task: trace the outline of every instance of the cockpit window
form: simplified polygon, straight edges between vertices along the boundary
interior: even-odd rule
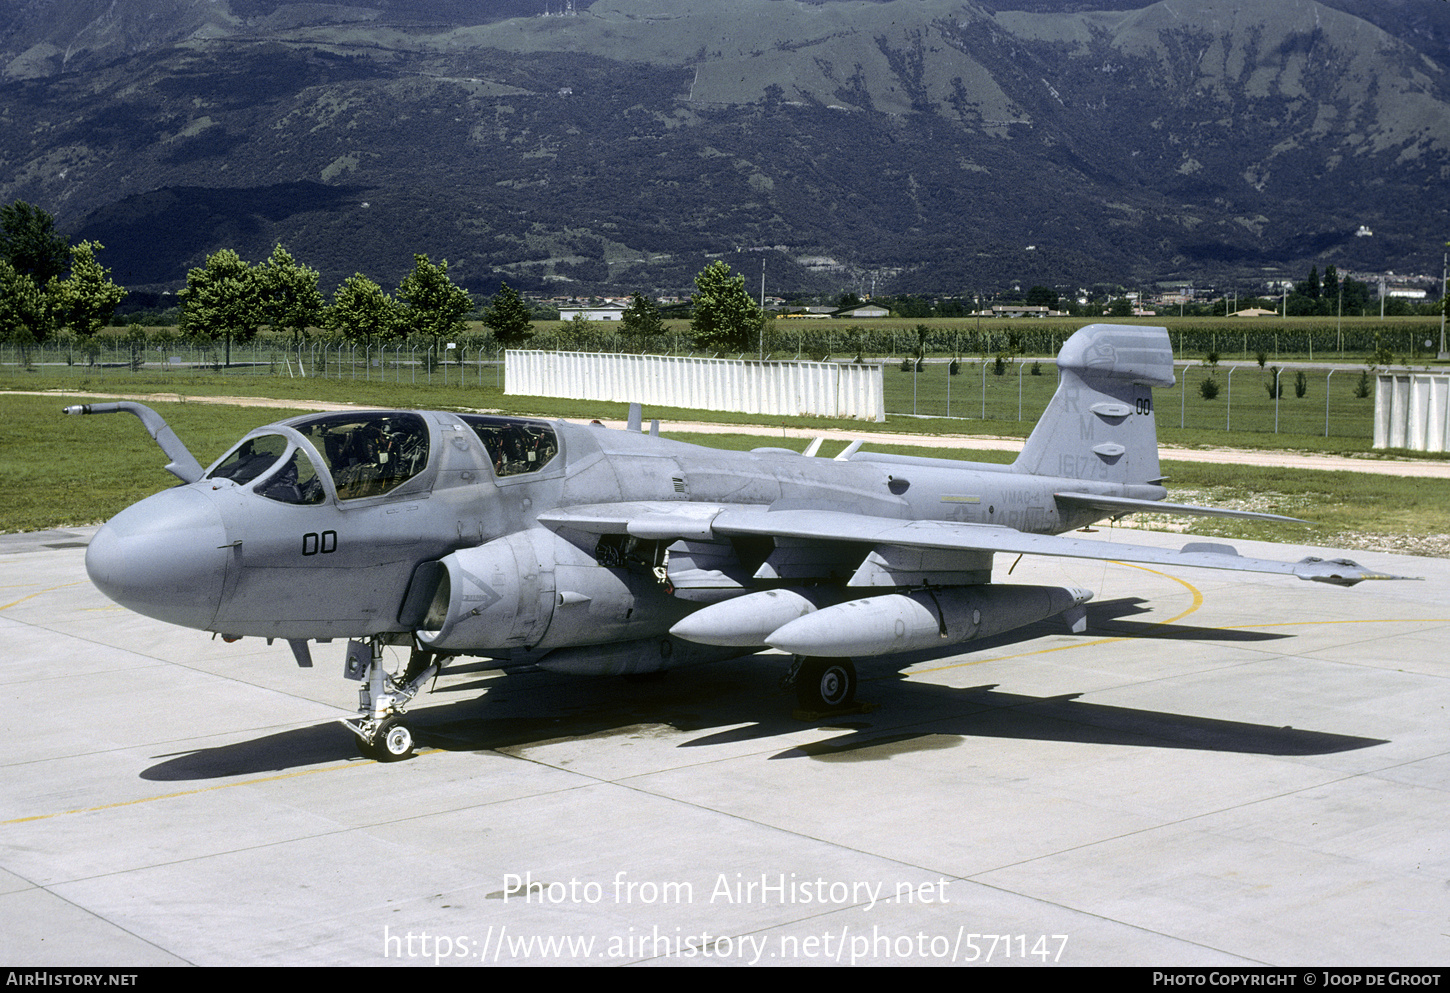
[[[324,486],[311,460],[305,456],[301,449],[297,449],[276,473],[255,487],[253,491],[264,497],[284,503],[303,505],[321,504],[325,499],[326,495]]]
[[[559,446],[553,427],[547,423],[476,415],[460,415],[461,419],[474,430],[491,458],[496,476],[503,477],[539,471],[558,454]]]
[[[427,466],[430,434],[422,417],[412,413],[375,412],[359,414],[349,413],[327,415],[291,425],[309,439],[325,460],[340,501],[384,494],[420,473]]]
[[[260,476],[275,463],[285,451],[289,444],[288,440],[280,435],[265,435],[244,440],[217,465],[206,477],[212,479],[228,479],[242,486]]]

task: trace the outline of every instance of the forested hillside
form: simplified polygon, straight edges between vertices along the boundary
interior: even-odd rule
[[[1355,17],[1356,1],[1160,3],[1121,13],[1044,0],[1010,11],[948,0],[829,3],[764,0],[601,0],[562,17],[566,3],[361,2],[346,6],[170,0],[55,5],[16,0],[0,6],[0,201],[26,200],[52,213],[71,236],[101,241],[117,280],[133,288],[175,289],[210,252],[228,246],[257,261],[280,241],[333,285],[357,271],[395,282],[419,252],[450,260],[455,279],[485,293],[505,278],[520,288],[682,290],[710,257],[722,255],[753,278],[764,261],[773,289],[971,292],[1003,286],[1302,274],[1313,263],[1348,270],[1435,270],[1450,224],[1450,101],[1437,0],[1400,0]],[[1405,39],[1385,27],[1393,7],[1405,10]]]

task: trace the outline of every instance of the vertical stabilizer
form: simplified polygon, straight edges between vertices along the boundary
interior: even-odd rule
[[[1160,476],[1151,387],[1175,385],[1171,344],[1165,328],[1104,324],[1093,324],[1080,329],[1065,342],[1057,358],[1060,380],[1054,396],[1013,466],[1017,472],[1120,484],[1156,483]]]

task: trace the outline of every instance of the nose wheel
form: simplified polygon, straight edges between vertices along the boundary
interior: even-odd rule
[[[366,757],[383,762],[399,761],[410,757],[414,753],[415,741],[409,728],[397,716],[388,718],[376,726],[369,738],[365,738],[359,732],[358,741],[359,752]]]

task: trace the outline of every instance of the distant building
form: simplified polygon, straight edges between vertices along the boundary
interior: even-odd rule
[[[621,321],[625,308],[619,304],[577,305],[559,307],[560,320],[569,321],[575,319],[576,315],[582,315],[584,320],[595,321]]]
[[[873,304],[862,304],[857,306],[851,307],[836,311],[831,316],[838,318],[858,318],[867,319],[888,317],[890,312],[887,308]]]

